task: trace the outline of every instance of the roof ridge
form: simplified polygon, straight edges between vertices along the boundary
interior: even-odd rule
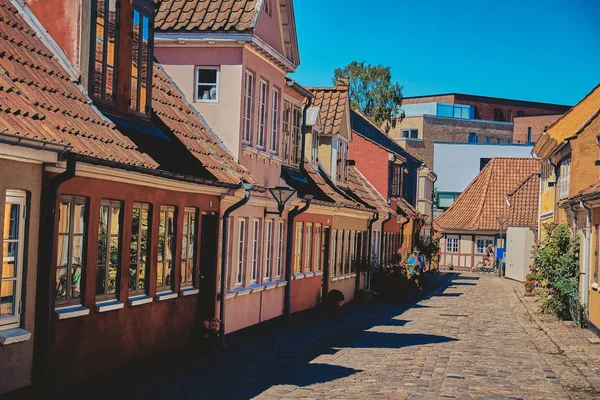
[[[481,217],[486,201],[487,197],[490,187],[490,183],[492,175],[492,171],[496,166],[499,161],[492,158],[491,162],[487,164],[484,168],[484,170],[487,169],[486,173],[485,180],[484,190],[480,192],[481,198],[477,212],[471,220],[470,227],[474,229],[475,222]]]
[[[513,191],[507,194],[507,196],[511,197],[513,196],[527,184],[529,180],[536,175],[540,175],[539,174],[538,172],[533,172],[535,173],[532,173],[528,176],[519,184],[517,186]]]

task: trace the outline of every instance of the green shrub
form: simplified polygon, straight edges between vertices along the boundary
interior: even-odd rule
[[[569,305],[571,298],[578,295],[579,277],[580,272],[579,261],[579,237],[573,238],[570,230],[567,225],[546,224],[544,228],[547,232],[547,236],[537,245],[534,251],[534,264],[531,268],[531,273],[536,281],[540,282],[545,290],[539,292],[540,307],[544,311],[549,312],[562,319],[570,319]]]

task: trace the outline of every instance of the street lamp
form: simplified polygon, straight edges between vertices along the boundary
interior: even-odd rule
[[[506,247],[506,241],[504,237],[504,225],[507,221],[507,217],[501,215],[497,217],[497,221],[499,222],[500,226],[500,237],[502,240],[502,255],[501,260],[504,260]],[[498,272],[498,276],[502,276],[502,264],[500,264],[499,267]]]
[[[286,202],[297,192],[289,187],[278,186],[274,188],[269,188],[269,191],[273,197],[277,202],[278,207],[278,211],[275,212],[269,211],[265,207],[264,214],[265,218],[269,214],[276,214],[281,217],[283,213],[285,206]]]

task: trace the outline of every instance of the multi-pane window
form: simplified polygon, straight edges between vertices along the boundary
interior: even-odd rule
[[[459,239],[450,237],[446,239],[446,252],[453,253],[458,253],[459,241]]]
[[[348,143],[342,141],[338,139],[337,164],[336,179],[337,177],[338,182],[344,183],[347,182],[347,167],[348,147]]]
[[[243,275],[245,264],[245,253],[246,227],[246,219],[240,218],[238,221],[238,230],[237,253],[237,260],[235,280],[235,285],[242,285],[243,281]]]
[[[401,197],[402,175],[402,169],[403,169],[401,165],[393,164],[392,166],[391,189],[391,194],[390,192],[391,197]]]
[[[115,99],[116,69],[117,40],[118,28],[117,0],[97,0],[96,4],[95,27],[93,50],[94,56],[94,62],[93,79],[91,80],[93,97],[98,100],[104,101],[108,103],[113,103]]]
[[[414,128],[409,128],[411,129],[402,129],[400,132],[400,136],[401,138],[418,139],[418,129]]]
[[[153,36],[152,29],[151,14],[142,12],[134,8],[133,19],[132,47],[131,52],[132,58],[130,92],[130,109],[135,112],[141,114],[147,114],[149,110],[151,86],[150,82],[152,73],[152,48],[151,41]]]
[[[82,277],[84,269],[84,256],[86,229],[86,198],[71,196],[61,196],[59,214],[56,279],[55,296],[57,306],[75,304],[80,304],[82,296]]]
[[[313,260],[312,257],[313,234],[313,223],[307,223],[306,226],[305,252],[305,260],[304,271],[311,271],[313,266],[312,265]]]
[[[571,160],[572,159],[568,158],[563,160],[559,163],[559,177],[558,181],[559,187],[559,199],[564,199],[569,196],[570,176],[571,164]]]
[[[265,254],[264,261],[265,259],[264,268],[264,273],[263,275],[265,280],[270,280],[272,271],[273,257],[273,233],[274,225],[272,219],[267,219],[265,223]]]
[[[195,102],[218,102],[219,78],[220,72],[219,67],[196,67],[195,74]]]
[[[345,274],[349,273],[350,269],[351,257],[350,236],[350,231],[345,229],[344,234],[344,245],[342,250],[344,254],[344,265],[343,269]]]
[[[252,229],[252,242],[251,265],[251,270],[250,283],[257,283],[259,265],[260,253],[260,220],[254,218]]]
[[[251,144],[252,138],[252,130],[254,107],[253,103],[254,87],[254,74],[249,71],[245,71],[244,97],[243,120],[243,134],[242,139],[245,144]]]
[[[349,267],[350,273],[354,272],[354,268],[356,257],[356,231],[352,231],[351,233],[350,240],[350,253],[351,251],[350,263]]]
[[[287,161],[290,155],[289,152],[290,127],[291,115],[291,104],[287,101],[285,101],[284,106],[283,120],[282,141],[282,148],[283,150],[282,155],[284,160]]]
[[[130,294],[145,294],[147,289],[147,260],[149,249],[150,215],[150,204],[134,203],[132,214],[132,233],[130,245],[130,263],[129,286]]]
[[[280,90],[274,87],[272,90],[271,107],[271,127],[270,144],[270,148],[269,148],[272,153],[277,154],[278,152],[280,121]]]
[[[323,251],[322,246],[322,228],[321,224],[315,224],[315,235],[314,239],[315,243],[314,262],[314,266],[315,270],[322,270],[321,266],[322,252]]]
[[[342,230],[338,230],[337,246],[336,251],[336,269],[337,275],[342,275],[344,274],[343,263],[344,259],[343,254],[343,247],[344,231]]]
[[[3,223],[2,254],[2,264],[0,268],[0,330],[14,328],[20,326],[22,280],[25,233],[25,212],[26,196],[25,192],[9,190],[6,194],[6,198]]]
[[[294,273],[297,273],[301,272],[302,266],[302,254],[303,248],[302,250],[303,234],[303,222],[297,222],[296,225],[295,238],[294,261]]]
[[[302,110],[298,107],[294,106],[293,109],[292,121],[291,144],[291,163],[296,164],[300,164],[301,152],[301,136],[302,114]]]
[[[337,274],[337,259],[336,261],[337,255],[337,231],[338,230],[334,229],[332,230],[331,241],[330,255],[331,261],[330,259],[331,273],[332,271],[331,276],[336,276]]]
[[[318,160],[318,158],[319,136],[317,132],[313,132],[311,136],[311,163],[316,164]]]
[[[507,121],[509,122],[513,122],[512,114],[512,110],[508,110],[507,113]]]
[[[181,276],[181,287],[189,287],[194,284],[195,270],[196,246],[197,224],[197,208],[185,208],[184,211],[182,235],[182,243]]]
[[[494,121],[503,121],[503,114],[501,109],[494,109]]]
[[[490,239],[476,239],[476,253],[479,254],[485,254],[486,248],[487,250],[488,245],[492,244],[492,240]]]
[[[115,298],[117,293],[119,270],[120,272],[120,247],[121,225],[121,203],[117,201],[112,201],[102,200],[100,208],[100,214],[98,234],[97,259],[96,280],[96,296],[97,300],[103,300]]]
[[[159,225],[158,250],[157,257],[157,292],[172,291],[173,273],[173,261],[175,250],[175,223],[176,219],[175,215],[176,209],[172,206],[161,206],[160,210]]]
[[[257,128],[257,147],[261,149],[265,148],[266,133],[267,125],[267,110],[268,84],[265,80],[261,79],[260,81],[259,102],[259,112]]]
[[[283,271],[283,250],[284,244],[283,246],[284,240],[284,225],[283,221],[279,221],[277,231],[278,229],[277,242],[277,250],[276,271],[275,278],[281,278]]]

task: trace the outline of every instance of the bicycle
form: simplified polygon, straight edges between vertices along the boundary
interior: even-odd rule
[[[495,270],[494,266],[489,264],[490,263],[486,260],[477,263],[475,267],[474,267],[472,271],[474,272],[483,273],[487,273],[494,272]]]

